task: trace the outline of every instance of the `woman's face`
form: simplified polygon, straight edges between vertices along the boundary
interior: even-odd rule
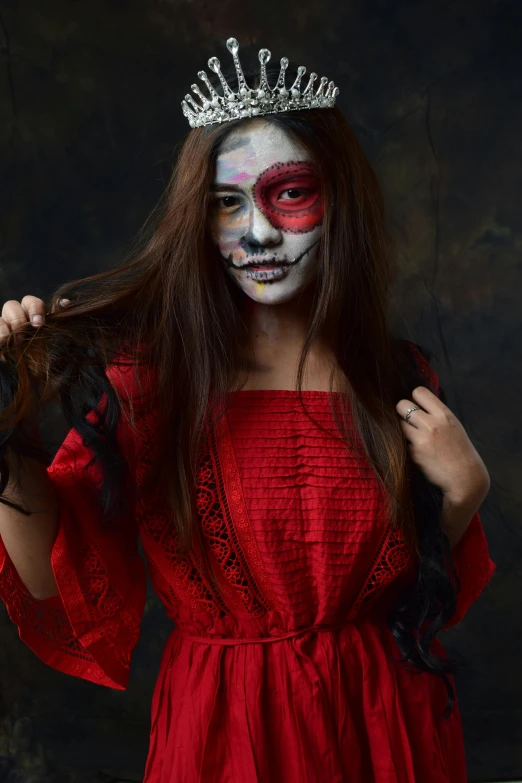
[[[212,239],[217,247],[225,270],[240,288],[253,300],[267,304],[283,303],[304,290],[316,276],[319,262],[318,252],[324,209],[319,180],[314,171],[309,153],[280,128],[260,119],[243,126],[230,134],[221,145],[217,159],[209,213],[209,225]]]

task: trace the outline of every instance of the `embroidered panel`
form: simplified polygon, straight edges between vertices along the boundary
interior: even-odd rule
[[[137,515],[150,564],[155,587],[167,606],[186,605],[196,612],[206,611],[216,616],[223,616],[232,610],[241,608],[256,617],[264,614],[270,607],[258,586],[249,560],[239,539],[231,510],[216,442],[215,434],[211,434],[199,462],[196,489],[197,522],[201,527],[204,540],[208,547],[211,563],[225,596],[220,596],[194,552],[182,555],[178,550],[175,531],[167,509],[159,509],[157,502],[149,503],[142,499],[138,502]],[[150,464],[150,443],[144,443],[142,464],[139,470],[138,480],[142,481]]]
[[[407,548],[401,535],[397,529],[389,527],[382,540],[367,577],[352,606],[350,614],[356,615],[362,606],[366,607],[376,599],[395,578],[413,562],[411,554]]]

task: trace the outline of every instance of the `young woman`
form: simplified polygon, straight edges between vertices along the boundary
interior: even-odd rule
[[[234,39],[229,40],[239,84],[233,94],[215,60],[208,61],[219,78],[206,82],[203,106],[188,98],[183,107],[192,127],[181,149],[163,209],[158,212],[153,231],[136,257],[106,272],[60,287],[47,306],[34,296],[6,303],[2,312],[1,419],[0,593],[22,638],[44,662],[64,672],[116,689],[125,689],[145,603],[146,571],[137,546],[141,539],[152,583],[175,625],[164,651],[153,699],[150,745],[144,783],[232,781],[377,781],[381,783],[465,783],[465,756],[458,703],[454,697],[454,666],[435,634],[459,622],[495,572],[478,512],[490,486],[488,472],[459,421],[446,406],[427,352],[412,342],[392,337],[386,324],[386,303],[394,269],[378,181],[335,101],[334,83],[301,87],[303,72],[282,61],[275,88],[266,81],[267,50],[260,51],[261,73],[244,80]],[[38,411],[50,399],[58,399],[71,430],[49,466],[38,448]],[[35,331],[29,322],[33,314],[45,320]]]

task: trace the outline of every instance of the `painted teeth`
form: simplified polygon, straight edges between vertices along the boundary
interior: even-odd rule
[[[247,276],[254,278],[252,279],[267,280],[279,279],[285,276],[281,274],[279,274],[285,270],[281,267],[268,270],[251,269],[247,272]]]

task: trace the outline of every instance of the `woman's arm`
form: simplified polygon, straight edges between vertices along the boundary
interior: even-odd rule
[[[456,546],[463,537],[476,512],[478,511],[489,491],[490,482],[488,480],[484,485],[483,489],[474,496],[453,499],[447,494],[443,496],[443,525],[444,531],[448,537],[452,549]]]
[[[51,563],[51,551],[58,532],[59,520],[57,493],[44,465],[28,457],[18,463],[18,458],[8,451],[6,458],[9,475],[9,481],[3,493],[4,499],[35,512],[29,517],[4,503],[0,503],[0,538],[22,582],[33,597],[42,600],[59,594]],[[31,322],[36,327],[45,322],[46,312],[45,301],[33,296],[26,296],[19,302],[11,299],[3,305],[0,321],[0,346],[13,333],[27,322]],[[33,411],[24,420],[22,426],[24,433],[41,446],[38,416]],[[61,300],[62,306],[66,307],[70,300]],[[20,476],[14,476],[19,465]]]
[[[19,484],[15,479],[15,459],[9,453],[6,459],[9,470],[9,482],[3,494],[4,498],[33,512],[29,517],[4,503],[0,503],[0,537],[21,580],[33,597],[42,600],[58,594],[58,589],[51,564],[51,551],[58,532],[59,519],[57,495],[55,487],[45,466],[35,460],[27,458],[20,462]],[[25,423],[24,430],[39,441],[39,429],[37,420],[33,419]]]

